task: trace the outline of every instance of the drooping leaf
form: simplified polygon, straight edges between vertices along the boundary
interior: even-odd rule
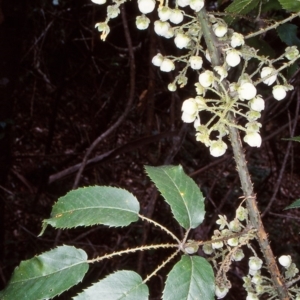
[[[203,221],[205,212],[204,205],[204,198],[199,188],[193,180],[185,174],[181,166],[172,166],[152,167],[149,166],[145,167],[148,174],[151,179],[155,184],[162,195],[170,206],[174,216],[181,226],[186,229],[195,228]]]
[[[70,246],[64,245],[25,261],[21,262],[19,267],[14,270],[12,277],[4,290],[0,292],[0,300],[7,300],[20,299],[25,300],[35,300],[50,299],[57,295],[58,295],[80,282],[88,269],[87,256],[83,250]]]
[[[236,14],[246,14],[248,13],[255,8],[258,7],[260,0],[234,0],[225,10],[226,12]]]
[[[297,200],[293,202],[293,203],[288,206],[284,208],[284,210],[291,209],[300,208],[300,199]]]
[[[298,0],[279,0],[280,3],[283,9],[293,12],[299,12],[300,10],[300,1]]]
[[[163,300],[191,300],[200,299],[211,300],[215,299],[215,292],[214,275],[213,270],[210,264],[203,257],[183,255],[181,259],[173,268],[168,275],[163,293]]]
[[[299,47],[300,47],[300,40],[297,35],[298,26],[291,24],[286,23],[281,25],[277,28],[277,32],[280,38],[286,45],[291,46],[295,45]]]
[[[88,288],[83,292],[72,299],[77,300],[127,300],[148,300],[149,293],[147,285],[143,283],[142,278],[136,273],[132,271],[127,271],[123,270],[110,275],[105,278],[99,282]]]
[[[43,233],[48,224],[56,228],[70,228],[80,226],[88,226],[98,224],[103,224],[109,226],[126,226],[138,220],[138,213],[140,208],[139,203],[133,195],[127,191],[119,188],[100,186],[95,186],[82,188],[68,192],[64,197],[59,198],[58,202],[52,207],[51,218],[43,221],[43,228],[41,234]]]
[[[283,138],[283,140],[295,141],[300,142],[300,136],[295,136],[297,137],[287,138]]]

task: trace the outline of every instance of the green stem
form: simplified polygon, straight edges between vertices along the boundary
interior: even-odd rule
[[[257,230],[257,238],[271,276],[272,282],[277,292],[278,296],[281,300],[285,300],[289,299],[288,292],[283,279],[280,273],[270,246],[266,232],[263,225],[256,201],[256,196],[253,190],[253,186],[248,169],[238,129],[230,125],[229,130],[229,134],[233,150],[235,160],[237,165],[237,169],[240,179],[242,188],[249,213],[251,225]],[[198,14],[198,19],[201,25],[204,37],[211,59],[212,65],[213,67],[221,64],[221,50],[218,48],[219,44],[211,28],[207,19],[207,14],[204,8]],[[228,113],[227,116],[229,123],[235,124],[236,122],[232,113]]]

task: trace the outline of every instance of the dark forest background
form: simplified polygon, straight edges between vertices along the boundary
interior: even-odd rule
[[[169,210],[144,172],[143,165],[181,164],[186,172],[196,181],[206,198],[206,218],[204,223],[192,233],[191,238],[205,240],[212,234],[218,214],[226,214],[229,219],[233,216],[241,195],[240,184],[230,148],[222,158],[213,158],[206,147],[196,141],[192,126],[182,124],[180,111],[182,101],[195,95],[192,83],[174,93],[167,91],[167,85],[177,73],[162,73],[150,63],[152,58],[159,50],[162,54],[179,54],[184,52],[175,48],[172,40],[161,40],[150,30],[144,32],[135,29],[135,17],[138,13],[135,1],[126,4],[124,14],[129,28],[127,32],[121,16],[111,21],[111,31],[106,42],[101,41],[98,33],[94,28],[95,23],[105,20],[106,8],[85,0],[60,0],[57,6],[50,0],[2,0],[0,16],[0,274],[0,290],[6,285],[15,267],[23,260],[62,244],[73,245],[86,251],[91,257],[145,243],[158,243],[169,239],[158,229],[138,221],[129,228],[111,229],[100,226],[57,232],[49,227],[43,237],[38,237],[42,220],[49,217],[52,206],[58,198],[73,188],[78,169],[88,149],[97,138],[106,135],[92,152],[79,182],[79,186],[102,185],[122,187],[133,193],[140,201],[142,214],[160,222],[179,235],[180,231]],[[259,90],[267,103],[261,119],[263,143],[260,149],[245,147],[249,167],[258,197],[260,211],[265,213],[263,218],[275,255],[291,254],[295,263],[300,266],[299,226],[300,216],[298,210],[282,211],[285,207],[300,197],[300,143],[281,140],[300,133],[299,126],[292,132],[293,125],[299,122],[299,74],[296,65],[288,71],[289,80],[296,87],[283,102],[273,100],[270,90]],[[84,287],[118,269],[130,269],[138,271],[143,277],[153,271],[156,265],[164,260],[168,250],[129,255],[93,265],[83,283],[57,299],[69,299]],[[281,19],[288,15],[274,6],[262,11],[261,18],[254,21],[257,14],[256,10],[233,24],[236,31],[247,33],[266,25],[264,18]],[[261,53],[273,57],[280,56],[286,45],[273,30],[250,41]],[[248,273],[247,260],[233,267],[230,274],[234,287],[226,299],[241,299],[242,276]],[[150,281],[151,299],[160,299],[165,275],[171,266],[167,266],[160,274]],[[216,9],[216,1],[206,1],[207,9]],[[231,1],[218,1],[221,12]],[[128,43],[124,33],[130,33],[132,47]],[[294,25],[298,31],[299,21],[293,21]],[[272,200],[271,208],[264,211]]]

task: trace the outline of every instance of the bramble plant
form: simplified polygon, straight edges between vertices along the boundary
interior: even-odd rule
[[[113,227],[127,226],[139,219],[157,226],[173,238],[174,244],[143,245],[89,259],[84,251],[71,246],[61,246],[23,262],[16,269],[6,289],[0,292],[0,299],[50,299],[67,290],[81,281],[88,270],[89,264],[129,253],[170,247],[175,251],[144,279],[132,271],[123,270],[115,272],[79,293],[74,299],[148,299],[149,293],[146,283],[177,255],[181,255],[181,259],[175,263],[166,280],[162,298],[175,300],[190,299],[220,299],[226,296],[232,285],[227,275],[232,263],[247,259],[249,268],[243,279],[248,300],[263,299],[300,299],[300,289],[297,285],[299,271],[289,254],[283,255],[276,260],[270,247],[257,205],[241,139],[251,147],[260,147],[262,142],[260,116],[265,107],[265,99],[258,92],[258,86],[268,87],[275,101],[282,101],[293,88],[283,72],[293,66],[300,56],[297,46],[288,45],[279,57],[271,58],[261,55],[258,50],[246,43],[250,38],[261,35],[300,16],[300,2],[293,0],[278,0],[283,9],[291,13],[286,19],[268,22],[266,26],[252,33],[237,32],[230,27],[235,18],[244,16],[258,6],[257,20],[264,5],[270,5],[269,0],[235,0],[226,9],[226,13],[206,11],[204,0],[178,0],[174,2],[149,0],[138,0],[137,5],[141,15],[136,17],[136,27],[142,31],[153,25],[155,34],[161,37],[174,40],[175,46],[183,51],[181,56],[165,55],[157,53],[151,62],[163,72],[176,71],[175,80],[167,84],[171,92],[188,85],[190,71],[197,73],[197,81],[192,83],[194,87],[194,97],[182,100],[182,122],[193,123],[196,133],[196,140],[208,147],[211,155],[217,157],[224,155],[230,142],[241,183],[244,198],[236,209],[234,219],[230,220],[221,214],[216,222],[217,227],[209,241],[189,240],[189,233],[203,222],[205,216],[204,199],[198,187],[183,171],[181,166],[146,167],[146,171],[170,207],[174,217],[184,230],[184,238],[180,239],[162,225],[140,214],[139,202],[132,194],[122,189],[110,187],[86,187],[71,191],[53,206],[51,217],[43,222],[42,235],[48,225],[58,229],[64,229],[101,224]],[[112,0],[112,4],[107,6],[107,18],[95,25],[101,33],[101,39],[105,40],[110,31],[109,21],[119,15],[125,0]],[[158,19],[152,23],[147,14],[157,11]],[[257,239],[261,252],[257,253],[251,242]],[[201,116],[205,111],[210,119],[204,123]],[[97,4],[105,4],[107,0],[91,0]],[[198,256],[200,246],[207,258]],[[287,208],[300,207],[296,201],[294,205]],[[246,256],[244,252],[245,247],[250,255]],[[280,273],[278,262],[284,271]]]

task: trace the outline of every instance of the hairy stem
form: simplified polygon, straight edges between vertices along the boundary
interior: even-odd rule
[[[258,241],[272,279],[273,284],[277,292],[278,296],[281,300],[285,300],[289,299],[288,292],[275,260],[275,258],[271,249],[266,232],[263,225],[256,201],[256,197],[253,190],[253,186],[248,169],[238,129],[230,125],[229,130],[229,134],[233,150],[235,160],[237,165],[237,169],[240,179],[242,188],[249,213],[251,225],[258,231],[256,232]],[[202,28],[203,34],[211,59],[213,68],[215,66],[221,65],[221,52],[218,46],[219,46],[215,36],[207,19],[207,15],[205,9],[203,9],[198,13],[198,18]],[[236,122],[232,113],[228,113],[227,118],[229,122],[235,124]]]

